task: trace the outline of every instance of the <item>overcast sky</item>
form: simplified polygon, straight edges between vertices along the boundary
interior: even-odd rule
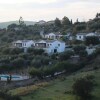
[[[78,17],[80,21],[88,21],[86,20],[94,18],[97,12],[99,12],[100,14],[100,0],[0,0],[0,22],[10,21],[17,20],[18,20],[20,16],[22,16],[24,20],[31,21],[33,21],[46,20],[46,21],[55,19],[57,17],[61,19],[64,17],[62,16],[66,16],[68,17],[74,21],[75,21]]]

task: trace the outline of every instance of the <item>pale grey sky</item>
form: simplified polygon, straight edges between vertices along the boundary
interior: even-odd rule
[[[88,21],[86,20],[94,18],[96,13],[99,12],[100,14],[100,0],[0,0],[0,22],[10,21],[14,20],[18,20],[20,16],[22,16],[24,20],[32,21],[47,20],[45,21],[50,20],[52,20],[56,18],[57,17],[61,19],[64,17],[62,16],[66,16],[75,21],[78,17],[80,21]]]

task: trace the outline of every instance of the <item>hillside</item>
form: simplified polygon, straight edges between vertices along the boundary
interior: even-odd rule
[[[48,86],[45,86],[38,89],[32,90],[34,91],[28,94],[29,95],[22,96],[22,100],[34,100],[32,99],[37,100],[74,100],[74,96],[69,93],[69,91],[71,91],[72,84],[74,83],[75,79],[80,78],[78,77],[82,77],[86,75],[93,75],[95,76],[95,80],[97,85],[94,90],[93,93],[94,97],[93,100],[100,100],[100,94],[99,96],[100,90],[100,79],[99,81],[100,74],[100,70],[95,71],[81,72],[74,74],[73,74],[67,77],[65,77],[65,80],[61,80],[63,79],[60,77],[57,79],[50,82]],[[18,93],[18,91],[14,90],[13,89],[12,93],[16,93],[14,92]],[[26,91],[25,93],[27,93]]]
[[[76,79],[81,78],[79,77],[83,77],[87,75],[93,75],[94,77],[95,83],[97,84],[94,89],[93,94],[93,100],[100,100],[100,94],[99,96],[100,90],[100,79],[99,81],[100,73],[100,65],[99,67],[100,56],[97,56],[90,64],[85,66],[86,67],[82,69],[69,75],[64,75],[57,77],[57,79],[50,80],[50,81],[44,81],[38,83],[42,85],[33,85],[31,86],[18,88],[10,91],[13,95],[18,95],[22,96],[22,100],[34,100],[32,99],[37,100],[75,100],[73,95],[69,92],[72,91],[72,86]],[[94,67],[98,67],[97,71],[96,68],[94,71]],[[46,82],[46,86],[45,83],[45,82]]]
[[[18,24],[20,23],[17,21],[10,21],[8,22],[4,22],[0,23],[0,28],[2,29],[3,28],[7,28],[7,26],[13,24],[13,23]],[[29,21],[25,21],[25,24],[28,25],[33,25],[37,22]]]

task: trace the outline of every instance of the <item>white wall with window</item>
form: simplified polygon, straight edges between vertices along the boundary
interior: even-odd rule
[[[84,41],[86,36],[85,36],[84,32],[83,34],[77,34],[76,36],[76,40]]]

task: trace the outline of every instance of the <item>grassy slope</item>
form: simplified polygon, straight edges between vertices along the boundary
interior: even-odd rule
[[[22,87],[15,89],[9,91],[10,94],[15,95],[25,95],[31,93],[31,92],[36,90],[42,87],[44,87],[48,85],[48,82],[43,82],[39,83],[35,84],[37,85],[25,86],[27,87]]]
[[[97,84],[93,93],[95,96],[94,100],[100,100],[100,70],[96,71],[82,72],[75,75],[72,75],[68,77],[66,77],[66,78],[63,82],[61,79],[57,79],[57,80],[51,82],[49,86],[42,88],[38,90],[34,91],[30,94],[22,97],[23,100],[74,100],[74,97],[71,95],[66,93],[66,92],[71,90],[71,87],[75,79],[76,79],[85,75],[89,74],[93,74],[95,76],[95,80]]]

